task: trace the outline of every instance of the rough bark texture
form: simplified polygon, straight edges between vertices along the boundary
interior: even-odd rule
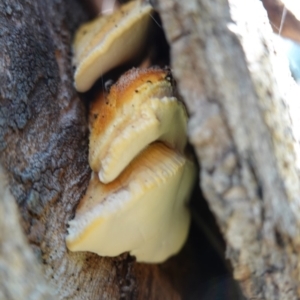
[[[298,173],[298,145],[295,140],[296,136],[288,111],[290,103],[286,103],[281,96],[283,92],[291,91],[296,88],[292,83],[286,64],[276,57],[270,39],[273,35],[261,2],[254,0],[203,0],[157,0],[156,5],[160,13],[171,49],[172,68],[181,93],[188,107],[191,117],[189,127],[189,136],[201,165],[201,174],[200,185],[221,229],[227,245],[227,255],[234,268],[234,276],[240,283],[246,296],[250,299],[300,299],[299,239],[300,199],[300,187]]]
[[[103,258],[87,253],[69,253],[65,246],[65,237],[68,220],[72,218],[75,208],[89,181],[90,172],[87,161],[88,141],[86,110],[83,103],[74,90],[71,63],[71,42],[72,34],[80,22],[84,21],[87,17],[78,1],[49,0],[33,1],[1,0],[0,5],[0,110],[0,160],[8,174],[11,190],[20,208],[23,228],[37,257],[42,264],[45,277],[54,292],[54,299],[179,299],[179,264],[173,280],[168,274],[168,264],[159,266],[155,265],[137,264],[126,254],[116,258]],[[0,299],[19,299],[21,288],[17,291],[4,281],[4,286],[12,292]],[[27,292],[28,299],[42,299]],[[175,260],[170,269],[174,268],[179,262]],[[16,271],[23,271],[22,264]],[[5,219],[0,219],[1,223],[5,223]],[[23,283],[26,287],[26,276]],[[9,263],[4,266],[9,268]]]
[[[155,0],[171,47],[172,66],[180,91],[190,111],[189,137],[201,166],[201,188],[221,229],[227,245],[227,255],[234,268],[234,276],[240,283],[246,296],[253,299],[299,299],[300,293],[299,245],[300,186],[297,168],[299,164],[297,137],[288,114],[288,104],[281,97],[281,83],[292,92],[287,72],[276,57],[270,41],[271,31],[261,3],[256,0],[190,0]],[[38,259],[42,264],[45,277],[52,289],[54,299],[186,299],[182,286],[191,273],[186,264],[187,251],[184,258],[178,257],[161,266],[138,264],[125,254],[117,258],[103,258],[87,253],[71,253],[66,250],[64,241],[67,223],[74,213],[75,208],[88,183],[90,172],[87,161],[87,124],[85,107],[73,88],[71,62],[71,39],[75,28],[87,17],[78,2],[73,0],[14,1],[2,0],[0,7],[0,161],[7,171],[12,193],[20,208],[23,228]],[[51,291],[40,280],[41,292],[33,295],[30,285],[27,291],[28,299],[47,299]],[[29,256],[18,267],[24,275],[33,258]],[[26,241],[20,237],[20,244],[12,248],[18,255],[18,247],[26,247]],[[10,243],[5,230],[0,232],[0,239]],[[20,299],[19,294],[6,294],[2,298]],[[38,267],[32,274],[33,283],[38,273]],[[1,226],[11,224],[0,218]],[[292,116],[297,116],[298,109],[295,105]],[[11,288],[3,281],[3,290]],[[12,264],[3,264],[4,271]],[[1,200],[7,213],[6,202]],[[0,247],[0,255],[6,250]]]
[[[43,277],[41,270],[25,238],[20,225],[20,222],[16,204],[10,192],[7,184],[7,180],[4,174],[2,167],[0,167],[0,221],[0,293],[0,299],[48,299],[52,299],[51,294],[53,294]]]

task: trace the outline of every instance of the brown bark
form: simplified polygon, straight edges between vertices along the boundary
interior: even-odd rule
[[[240,283],[246,296],[253,299],[300,299],[299,278],[299,223],[300,185],[297,166],[297,144],[289,114],[290,108],[280,95],[293,87],[288,79],[287,69],[281,69],[280,60],[275,55],[270,41],[271,31],[259,0],[188,0],[156,0],[171,49],[172,67],[181,93],[190,111],[189,137],[201,166],[201,188],[220,227],[227,246],[227,256],[233,265],[235,277]],[[188,251],[163,265],[138,264],[126,254],[116,258],[103,258],[87,253],[71,253],[66,250],[64,239],[68,220],[73,216],[75,208],[88,183],[90,170],[87,161],[87,126],[85,106],[73,89],[71,63],[71,40],[74,30],[87,16],[77,1],[4,1],[0,2],[0,149],[0,160],[8,173],[12,193],[20,208],[23,228],[37,257],[42,264],[44,276],[54,292],[54,299],[186,299],[190,276],[198,277],[199,273],[192,273],[198,266],[194,256],[188,257]],[[4,295],[7,299],[19,299],[18,294]],[[48,297],[46,286],[39,298]],[[20,237],[20,245],[26,247],[26,241]],[[31,258],[25,258],[24,271]],[[0,218],[1,226],[7,222]],[[39,283],[44,288],[43,280]],[[4,268],[9,269],[8,262]]]
[[[43,272],[47,282],[54,292],[54,299],[178,299],[181,288],[180,277],[185,275],[184,266],[185,260],[174,259],[164,265],[154,265],[138,264],[126,254],[116,258],[104,258],[88,253],[69,253],[65,245],[65,236],[67,229],[67,223],[72,217],[79,200],[84,192],[89,181],[90,171],[87,160],[88,142],[86,111],[85,106],[74,90],[71,63],[71,41],[74,30],[87,16],[78,1],[70,0],[13,1],[3,0],[0,4],[0,104],[0,160],[7,172],[12,193],[20,208],[23,228],[38,260],[42,263]],[[5,294],[2,299],[19,299],[23,289],[31,289],[27,285],[26,269],[22,274],[23,278],[23,286],[14,290],[9,282],[3,281],[4,290],[10,290],[11,294]],[[27,299],[38,299],[29,291],[23,295]],[[6,269],[13,266],[7,263],[0,273],[5,277]],[[13,242],[6,236],[5,245]],[[4,226],[7,219],[1,219],[0,224]],[[25,265],[31,262],[23,256]],[[5,260],[7,253],[0,252]],[[25,247],[25,241],[19,241]],[[43,278],[39,284],[43,287]]]
[[[293,40],[300,43],[300,22],[291,11],[287,9],[281,1],[277,0],[263,0],[264,7],[267,10],[270,23],[274,32],[282,36]]]
[[[22,226],[27,238],[23,238],[18,223],[18,216],[11,196],[1,198],[0,211],[0,259],[1,299],[140,299],[186,299],[201,298],[201,294],[212,295],[215,287],[209,288],[209,275],[215,276],[210,263],[205,264],[209,257],[218,268],[223,267],[221,278],[226,285],[228,299],[236,299],[234,284],[228,280],[223,260],[217,256],[213,256],[204,236],[200,236],[194,225],[188,243],[181,253],[163,264],[159,265],[138,264],[126,254],[116,258],[102,258],[89,253],[71,253],[66,250],[65,241],[68,220],[72,218],[77,204],[85,190],[89,180],[90,172],[87,161],[88,135],[85,103],[79,99],[73,87],[71,60],[71,41],[74,31],[81,22],[88,18],[80,3],[74,0],[62,1],[10,1],[2,0],[0,7],[0,160],[7,172],[11,191],[19,207]],[[34,251],[35,258],[28,247],[27,241]],[[0,194],[6,190],[4,185],[0,190]],[[42,268],[34,263],[38,260]],[[195,200],[199,200],[200,196],[196,194]],[[194,201],[199,205],[205,202]],[[44,276],[40,276],[40,268]]]
[[[227,244],[227,255],[234,268],[234,276],[240,283],[246,296],[250,299],[300,299],[299,241],[300,199],[300,185],[297,166],[297,153],[298,145],[289,113],[293,102],[286,102],[289,92],[296,88],[290,77],[287,67],[280,58],[275,56],[271,40],[272,35],[267,18],[261,3],[255,0],[229,0],[193,0],[187,1],[156,0],[171,49],[172,68],[181,93],[191,114],[189,129],[190,140],[194,147],[201,166],[201,188],[220,227]],[[284,91],[286,99],[280,97]]]

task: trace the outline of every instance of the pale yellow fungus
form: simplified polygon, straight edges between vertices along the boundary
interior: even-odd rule
[[[181,248],[187,237],[190,220],[187,204],[195,178],[195,167],[193,163],[180,154],[161,143],[153,143],[134,159],[116,180],[108,184],[101,183],[95,173],[93,173],[88,189],[77,209],[75,218],[69,222],[68,236],[66,240],[68,248],[72,251],[88,251],[96,253],[102,256],[115,256],[128,251],[140,262],[158,263],[177,253]]]
[[[104,256],[116,256],[127,251],[140,262],[160,263],[179,251],[187,238],[190,221],[190,215],[187,205],[196,176],[196,167],[192,160],[187,157],[185,151],[187,140],[187,114],[184,106],[175,96],[173,82],[168,70],[158,68],[138,69],[133,68],[122,76],[107,92],[103,91],[91,105],[89,120],[90,131],[89,162],[93,171],[87,191],[77,207],[74,219],[70,221],[66,241],[68,249],[72,251],[89,251]],[[83,92],[89,89],[100,76],[115,67],[133,58],[144,45],[152,7],[141,1],[133,1],[126,4],[111,15],[101,17],[82,26],[77,33],[74,44],[75,84],[78,91]]]
[[[106,183],[113,181],[123,171],[133,158],[151,143],[157,140],[162,141],[170,147],[175,149],[182,154],[187,142],[186,132],[187,130],[187,115],[183,104],[175,98],[171,79],[168,71],[157,68],[151,68],[149,69],[133,69],[124,74],[115,85],[113,85],[108,96],[101,96],[92,106],[91,113],[95,118],[92,122],[90,139],[89,162],[92,170],[99,173],[99,178],[101,182]]]
[[[88,90],[100,76],[115,67],[135,57],[143,47],[146,41],[148,28],[150,23],[151,15],[153,9],[151,5],[140,1],[131,1],[121,7],[110,15],[101,16],[96,19],[81,26],[75,37],[73,48],[74,53],[74,57],[73,61],[76,68],[74,77],[76,89],[80,92],[84,92]]]

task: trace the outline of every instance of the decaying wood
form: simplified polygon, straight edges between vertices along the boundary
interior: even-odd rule
[[[269,19],[270,19],[272,28],[274,32],[282,36],[293,40],[300,43],[300,20],[297,19],[293,13],[293,12],[286,8],[283,3],[279,0],[263,0],[263,4],[267,11]]]
[[[267,17],[260,1],[254,0],[212,0],[193,0],[187,1],[173,0],[156,0],[171,49],[172,68],[181,93],[189,109],[190,114],[189,135],[201,165],[201,188],[217,220],[227,244],[227,255],[234,268],[234,276],[240,283],[246,296],[250,299],[299,299],[300,295],[299,239],[300,203],[300,185],[297,166],[298,162],[298,144],[289,113],[289,104],[281,96],[284,91],[286,98],[295,87],[288,72],[287,67],[274,53],[271,41],[272,33]]]
[[[189,137],[201,166],[201,188],[221,229],[227,245],[227,256],[233,265],[235,277],[240,283],[246,296],[253,299],[296,299],[300,297],[299,278],[300,274],[299,255],[300,184],[298,174],[298,137],[289,116],[290,102],[283,101],[282,92],[286,98],[295,87],[291,85],[286,67],[275,55],[270,41],[271,31],[261,3],[257,0],[188,0],[156,0],[156,5],[161,15],[171,48],[172,66],[181,93],[190,111]],[[72,85],[71,52],[70,44],[74,30],[87,16],[77,1],[33,1],[2,0],[0,6],[0,160],[8,174],[12,193],[20,208],[23,228],[35,253],[42,265],[45,278],[55,294],[54,299],[179,299],[182,294],[180,285],[185,278],[177,269],[184,271],[182,261],[175,258],[167,264],[161,266],[138,264],[125,254],[117,258],[101,258],[92,254],[67,252],[64,241],[67,223],[87,185],[90,172],[87,161],[87,124],[85,106],[79,99]],[[35,299],[47,299],[48,288],[36,279],[39,268],[32,274],[32,283],[42,288]],[[23,255],[25,269],[34,257]],[[17,293],[10,295],[6,293],[3,299],[20,299]],[[26,293],[30,295],[32,286],[23,282]],[[21,247],[27,245],[19,232]],[[2,281],[3,291],[12,287]],[[298,114],[295,108],[291,117]],[[0,217],[0,227],[4,225]],[[168,274],[169,266],[173,274]]]
[[[88,144],[87,122],[85,105],[78,97],[73,86],[71,59],[71,38],[76,27],[88,17],[78,1],[71,0],[67,1],[34,1],[2,0],[0,4],[0,136],[0,160],[8,174],[11,190],[19,206],[22,218],[22,225],[36,256],[42,264],[44,274],[47,282],[55,294],[53,299],[179,299],[180,279],[184,271],[176,258],[170,268],[175,271],[174,265],[178,264],[177,271],[169,276],[168,270],[170,263],[163,265],[137,264],[126,254],[116,258],[102,258],[89,253],[71,253],[66,250],[65,241],[68,220],[72,218],[76,206],[86,188],[90,174],[87,158]],[[24,276],[23,287],[0,299],[20,299],[19,294],[26,287],[27,282]],[[3,281],[4,291],[11,288],[11,284]],[[24,256],[25,263],[30,263],[29,257]],[[1,276],[6,272],[5,268],[0,270]],[[1,227],[6,219],[0,218]],[[30,299],[42,299],[33,295]]]

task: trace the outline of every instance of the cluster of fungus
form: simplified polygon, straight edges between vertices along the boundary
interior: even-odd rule
[[[196,169],[193,162],[186,153],[187,135],[187,114],[184,106],[175,96],[175,88],[169,71],[156,67],[133,69],[122,75],[110,89],[108,93],[102,92],[90,107],[90,128],[89,161],[92,173],[89,185],[76,210],[75,218],[70,221],[66,241],[68,249],[72,251],[89,251],[104,256],[115,256],[128,251],[137,261],[155,263],[162,262],[179,251],[187,238],[190,221],[190,215],[187,204],[195,178]],[[145,41],[152,6],[133,0],[111,15],[101,17],[81,27],[75,39],[74,48],[76,69],[75,76],[75,86],[80,91],[85,91],[91,87],[97,78],[112,68],[134,57]]]

